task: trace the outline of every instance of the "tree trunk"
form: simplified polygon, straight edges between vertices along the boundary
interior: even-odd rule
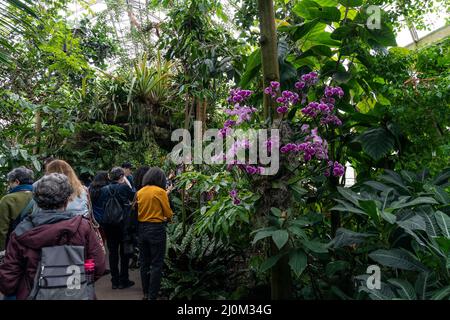
[[[262,60],[262,66],[264,86],[265,87],[269,86],[271,81],[280,81],[278,58],[277,38],[275,24],[275,18],[273,0],[258,0],[258,6],[260,22],[260,31],[261,35],[260,40]],[[264,115],[266,119],[278,113],[275,112],[276,106],[275,100],[274,102],[269,95],[264,95]]]
[[[280,81],[278,58],[277,38],[275,24],[275,15],[274,11],[273,0],[258,0],[258,6],[260,22],[260,30],[261,36],[260,40],[262,65],[264,87],[269,86],[271,81]],[[292,298],[292,281],[290,268],[288,263],[289,259],[287,255],[278,261],[271,270],[271,296],[273,300],[284,300]],[[273,120],[276,116],[276,104],[269,95],[264,95],[264,117]],[[270,256],[279,254],[280,250],[272,243],[269,252]],[[276,199],[267,199],[269,204],[276,203]],[[266,210],[264,205],[261,211]],[[270,194],[268,191],[266,194]],[[263,211],[261,214],[265,214]],[[267,185],[270,186],[269,182]]]
[[[292,298],[292,291],[293,293],[291,273],[289,263],[289,255],[285,254],[274,266],[271,271],[271,296],[272,300],[288,300]],[[271,251],[270,249],[272,255],[277,255],[280,251],[272,241],[271,244]],[[281,250],[288,250],[288,248],[284,248]]]

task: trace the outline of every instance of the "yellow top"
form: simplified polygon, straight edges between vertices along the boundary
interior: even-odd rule
[[[137,192],[138,218],[138,222],[163,222],[171,219],[173,215],[172,209],[170,208],[169,199],[167,194],[165,190],[159,187],[151,185],[153,186],[146,186]]]

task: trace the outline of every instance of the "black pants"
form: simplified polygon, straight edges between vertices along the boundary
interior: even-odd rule
[[[139,223],[139,237],[140,259],[141,266],[140,266],[142,286],[144,295],[148,295],[149,299],[154,300],[156,299],[160,288],[166,245],[166,223]]]
[[[124,250],[124,229],[122,225],[104,225],[104,230],[106,235],[107,241],[106,240],[109,253],[109,262],[112,279],[111,280],[113,285],[117,286],[122,283],[122,284],[126,284],[129,279],[128,267],[129,269],[129,256],[125,255]],[[120,271],[119,268],[119,256],[120,258]]]

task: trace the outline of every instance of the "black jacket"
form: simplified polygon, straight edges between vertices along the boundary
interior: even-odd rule
[[[134,199],[135,195],[135,191],[132,190],[128,185],[124,184],[120,184],[116,182],[112,182],[110,185],[106,186],[101,189],[102,198],[104,199],[105,204],[111,196],[108,188],[110,188],[111,193],[116,194],[118,199],[122,205],[124,209],[125,214],[124,225],[124,230],[125,234],[132,232],[133,226],[133,222],[134,218],[132,216],[131,204]]]

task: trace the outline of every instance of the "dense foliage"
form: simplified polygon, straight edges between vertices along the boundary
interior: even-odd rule
[[[137,165],[153,165],[177,172],[172,200],[177,217],[171,223],[162,292],[169,299],[218,299],[269,298],[277,282],[289,297],[301,299],[448,299],[450,295],[450,180],[449,38],[415,50],[397,47],[396,34],[404,26],[427,29],[426,13],[436,13],[449,5],[447,1],[359,0],[273,0],[277,40],[275,61],[279,70],[279,80],[266,84],[262,46],[270,40],[261,37],[258,1],[213,0],[149,1],[138,10],[124,1],[106,1],[103,12],[86,11],[74,17],[67,0],[37,1],[1,1],[0,39],[0,195],[6,192],[5,174],[14,167],[25,165],[42,175],[42,160],[50,155],[70,161],[79,175],[92,175],[127,160]],[[172,131],[182,127],[194,133],[194,120],[202,121],[202,131],[217,127],[225,138],[236,129],[280,129],[279,141],[268,136],[264,142],[269,152],[280,151],[280,168],[275,175],[265,176],[262,163],[201,164],[175,166],[168,155],[176,142],[170,140]],[[376,265],[381,269],[381,291],[368,288],[369,266]],[[249,141],[242,137],[236,141],[231,154],[216,154],[216,159],[249,152]],[[370,5],[381,5],[379,29],[368,28]],[[355,170],[356,184],[350,188],[346,182],[350,166]],[[74,1],[81,8],[89,7],[86,1]],[[274,108],[267,113],[267,97]],[[124,29],[123,13],[130,19]],[[280,276],[274,270],[288,270]]]

